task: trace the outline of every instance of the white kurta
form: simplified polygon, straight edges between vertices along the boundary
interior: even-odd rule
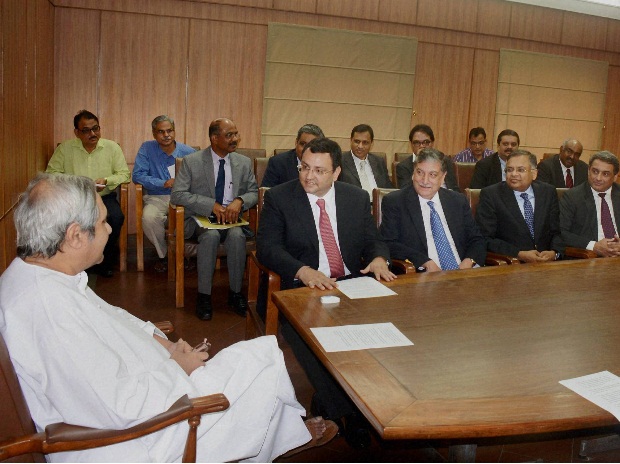
[[[87,287],[87,274],[71,276],[26,263],[17,257],[0,278],[0,330],[5,340],[33,419],[40,430],[50,423],[63,422],[97,428],[128,428],[164,411],[184,394],[194,397],[222,392],[232,404],[227,411],[203,416],[198,432],[197,461],[202,462],[218,462],[235,460],[270,461],[279,455],[308,441],[310,436],[300,416],[305,415],[304,408],[298,403],[275,337],[264,337],[236,344],[220,352],[189,377],[153,337],[154,333],[164,336],[149,322],[142,321],[122,309],[108,304]],[[184,422],[137,440],[92,450],[48,455],[50,461],[149,462],[180,461],[189,427]]]

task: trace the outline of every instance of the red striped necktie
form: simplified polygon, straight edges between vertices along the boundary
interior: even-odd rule
[[[565,182],[566,188],[573,188],[574,184],[572,176],[570,169],[567,169],[566,173],[566,177]]]
[[[344,265],[341,254],[337,245],[329,217],[325,209],[325,199],[318,199],[316,202],[320,210],[319,224],[319,228],[323,244],[328,260],[331,276],[333,278],[338,278],[344,276]]]

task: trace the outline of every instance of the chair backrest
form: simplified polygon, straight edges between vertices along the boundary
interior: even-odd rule
[[[455,164],[454,162],[456,174],[458,187],[463,191],[467,188],[469,188],[474,171],[476,163],[470,163],[456,162]]]
[[[470,205],[471,210],[474,217],[475,219],[478,202],[479,204],[480,189],[475,189],[465,188],[465,193]]]
[[[381,224],[382,218],[382,209],[381,207],[383,198],[388,194],[399,189],[375,188],[373,191],[373,214],[377,228],[379,228]]]
[[[370,152],[370,154],[372,154],[381,158],[386,164],[387,166],[387,156],[385,152]]]
[[[400,188],[400,185],[398,184],[397,167],[399,163],[399,161],[397,160],[393,160],[392,163],[392,177],[393,183],[396,188]]]
[[[274,149],[274,155],[275,155],[289,151],[289,149]]]
[[[556,192],[557,194],[558,200],[562,200],[561,199],[563,195],[563,194],[569,190],[568,188],[556,188]]]
[[[395,153],[394,158],[395,161],[401,162],[412,156],[412,153],[410,152],[406,153]]]
[[[260,187],[258,193],[257,214],[257,222],[261,221],[260,220],[260,217],[262,210],[264,202],[264,197],[266,192],[271,187]]]
[[[192,144],[191,148],[192,148],[196,151],[198,151],[202,148],[199,146],[193,146]]]
[[[254,172],[257,184],[260,188],[268,165],[269,158],[260,157],[258,158],[254,158]]]
[[[177,176],[181,168],[183,162],[183,158],[176,158],[175,161],[175,177]]]
[[[237,148],[235,151],[238,153],[248,157],[252,159],[255,159],[260,157],[265,158],[266,156],[266,150],[264,149],[242,148]]]
[[[8,352],[6,345],[2,336],[0,334],[0,418],[0,442],[4,441],[6,438],[22,436],[37,433],[34,425]],[[20,456],[9,461],[11,462],[46,462],[42,454],[31,454]]]
[[[545,153],[544,152],[542,160],[543,158],[543,160],[554,156],[558,153]]]

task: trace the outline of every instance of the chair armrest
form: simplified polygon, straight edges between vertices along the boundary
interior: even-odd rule
[[[515,264],[520,264],[520,261],[515,257],[510,256],[492,252],[488,252],[485,261],[485,265],[490,266],[504,265]]]
[[[133,427],[122,430],[96,429],[63,423],[50,424],[46,427],[45,432],[17,438],[0,443],[0,461],[22,454],[33,453],[41,453],[48,454],[56,452],[75,451],[105,446],[135,439],[157,431],[176,423],[186,420],[190,420],[190,429],[188,437],[188,442],[192,440],[193,434],[193,450],[186,447],[184,459],[195,460],[195,451],[196,429],[200,421],[200,416],[204,414],[225,411],[229,406],[229,402],[223,394],[215,394],[190,400],[185,394],[166,411]]]
[[[599,258],[598,254],[593,251],[585,249],[573,247],[566,247],[564,255],[568,257],[576,258],[581,259],[588,259]]]
[[[396,274],[405,274],[416,273],[416,269],[414,265],[408,260],[393,259],[392,262],[392,271]]]
[[[121,228],[118,244],[120,251],[120,261],[119,266],[121,272],[127,272],[127,240],[128,208],[128,192],[129,182],[120,184],[120,207],[125,219]]]
[[[266,310],[265,331],[265,335],[277,335],[278,327],[279,312],[277,307],[273,302],[271,298],[273,292],[280,290],[281,284],[281,278],[278,274],[261,264],[256,256],[256,251],[250,253],[249,271],[250,277],[248,287],[248,302],[257,303],[258,295],[258,288],[260,284],[260,275],[268,275]]]
[[[153,323],[160,331],[167,335],[171,333],[175,330],[173,323],[169,321],[160,321],[160,322]]]
[[[143,209],[143,186],[138,183],[134,183],[135,187],[135,203],[136,225],[136,241],[137,263],[137,269],[140,273],[144,271],[144,239],[142,223]]]

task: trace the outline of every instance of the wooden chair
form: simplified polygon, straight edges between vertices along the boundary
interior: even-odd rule
[[[564,255],[569,258],[584,259],[590,259],[597,258],[600,256],[593,251],[585,249],[574,247],[566,247]],[[569,190],[568,188],[556,188],[557,196],[560,201],[563,195],[563,194]]]
[[[454,162],[456,173],[458,187],[463,191],[469,187],[472,179],[476,163],[468,163],[456,162],[455,164]]]
[[[106,446],[138,438],[160,430],[168,426],[185,420],[189,421],[189,430],[182,462],[196,462],[196,434],[201,415],[226,410],[230,405],[224,394],[216,394],[190,400],[185,394],[166,411],[136,426],[123,430],[95,429],[63,423],[49,424],[42,433],[37,433],[6,346],[4,340],[0,335],[0,409],[2,416],[0,423],[0,461],[23,462],[45,462],[44,455],[59,452],[76,451]],[[166,328],[170,329],[170,323],[165,323]]]
[[[119,191],[120,189],[119,201],[122,212],[125,218],[122,225],[119,238],[120,260],[119,268],[121,272],[127,272],[127,238],[128,234],[127,230],[128,216],[128,190],[129,182],[120,185]]]
[[[397,152],[399,153],[395,153],[394,158],[395,161],[401,162],[412,156],[412,152],[402,153],[404,152]]]
[[[289,151],[291,149],[274,149],[274,155],[275,155]]]
[[[550,158],[556,155],[558,153],[544,153],[542,158],[543,160],[549,158]]]
[[[257,184],[260,187],[262,183],[264,176],[268,166],[269,158],[260,157],[254,159],[254,171]]]
[[[392,162],[392,175],[393,183],[396,188],[401,188],[398,182],[397,167],[399,163],[404,161],[408,158],[412,156],[412,153],[404,153],[400,152],[394,154],[394,158]]]
[[[144,271],[144,235],[142,222],[143,210],[143,187],[141,184],[135,183],[135,191],[136,193],[135,198],[136,206],[135,204],[136,218],[136,241],[137,263],[137,269],[140,273]],[[200,151],[200,146],[190,146],[197,151]]]
[[[177,308],[184,307],[184,259],[197,256],[198,244],[197,239],[185,240],[184,235],[184,227],[185,211],[183,206],[171,204],[169,205],[168,220],[167,238],[168,246],[168,281],[175,281],[175,304]],[[250,228],[255,234],[257,229],[257,208],[254,207],[244,212],[243,216],[250,224]],[[256,242],[255,237],[246,240],[246,254],[249,256],[251,252],[255,250],[256,246]],[[217,251],[217,258],[226,258],[226,250],[223,244],[219,244]],[[176,160],[176,172],[178,173],[183,161],[182,157]],[[248,267],[246,263],[246,271]]]
[[[265,158],[266,156],[266,151],[265,149],[243,148],[237,148],[235,151],[238,153],[248,157],[251,159],[261,158],[259,157]]]

